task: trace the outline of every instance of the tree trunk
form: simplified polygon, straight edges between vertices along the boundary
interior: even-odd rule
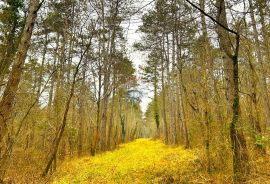
[[[157,81],[157,64],[155,64],[154,75],[154,85],[153,83],[154,89],[154,117],[157,130],[156,137],[159,138],[160,138],[160,118],[159,114],[158,101],[157,96],[158,98],[157,89],[158,86]]]
[[[166,105],[166,97],[165,82],[164,69],[165,71],[164,66],[164,57],[163,52],[161,58],[162,61],[161,66],[162,66],[161,73],[162,77],[161,75],[162,91],[162,107],[164,127],[164,140],[165,144],[169,144],[168,135],[168,124],[167,120]],[[161,43],[162,45],[165,43]]]
[[[270,126],[270,105],[268,91],[267,83],[266,78],[266,70],[262,54],[261,49],[259,38],[259,34],[257,29],[255,17],[254,12],[254,6],[252,2],[252,0],[249,0],[250,9],[251,21],[253,31],[254,39],[255,39],[256,53],[261,72],[260,78],[262,89],[263,95],[262,93],[265,113],[266,119],[266,125],[269,126]],[[263,16],[262,9],[260,15],[262,18]],[[265,18],[261,19],[264,20],[264,19]]]
[[[182,65],[179,71],[180,75],[179,73],[179,83],[180,81],[179,90],[179,100],[180,108],[180,112],[182,119],[182,123],[184,138],[184,144],[186,149],[189,148],[190,148],[189,136],[188,133],[187,120],[187,116],[185,111],[184,94],[184,87],[182,75]]]
[[[212,57],[211,59],[210,50],[210,45],[208,37],[208,33],[207,29],[205,16],[201,13],[201,20],[203,36],[203,48],[202,52],[203,56],[203,64],[204,72],[203,70],[204,76],[204,102],[204,118],[206,130],[205,137],[205,148],[207,160],[207,170],[209,174],[211,170],[210,148],[210,133],[211,135],[210,124],[209,100],[208,89],[209,91],[208,82],[208,73],[209,69],[208,67],[211,63]],[[200,7],[204,12],[205,8],[205,2],[204,0],[200,0]]]
[[[115,82],[116,78],[115,80],[116,77],[114,73],[113,76],[113,84],[112,84],[114,89],[113,90],[111,106],[110,120],[108,130],[107,148],[108,149],[110,150],[112,146],[111,144],[112,140],[113,129],[114,119],[114,115],[115,111],[114,113],[115,103],[115,86],[116,88],[115,84],[116,86]]]
[[[225,27],[218,26],[217,31],[219,37],[221,49],[225,52],[225,60],[227,68],[226,67],[228,88],[227,89],[228,102],[232,108],[232,112],[233,116],[230,125],[230,135],[232,147],[233,155],[233,170],[235,175],[235,179],[238,180],[240,179],[240,176],[245,176],[249,171],[248,156],[246,142],[244,135],[240,126],[239,125],[239,112],[240,108],[239,93],[239,88],[238,65],[238,57],[240,42],[240,38],[239,34],[233,31],[228,28],[227,18],[224,0],[216,0],[218,10],[217,21]],[[235,51],[233,52],[231,47],[232,43],[231,43],[230,39],[229,31],[234,33],[236,37]],[[227,28],[228,30],[224,29]],[[231,112],[231,110],[228,111]]]
[[[85,104],[84,102],[85,98],[84,98],[86,93],[85,92],[85,85],[84,80],[85,80],[84,78],[82,84],[81,88],[81,92],[80,96],[78,100],[79,100],[79,122],[78,139],[78,155],[79,157],[82,156],[83,150],[84,137],[85,127],[85,115],[86,117],[85,108]],[[75,108],[74,109],[75,111]]]
[[[67,122],[67,118],[70,107],[70,104],[72,99],[74,95],[75,87],[77,76],[79,72],[79,68],[85,55],[90,47],[92,37],[91,37],[89,42],[81,56],[79,61],[75,69],[71,86],[69,95],[65,105],[65,108],[61,126],[60,127],[53,142],[48,158],[48,162],[42,174],[43,178],[44,177],[48,174],[54,160],[56,162],[57,153],[59,145],[63,135]],[[54,165],[56,165],[55,163]]]
[[[38,0],[31,0],[30,2],[28,15],[27,16],[24,29],[21,38],[20,42],[18,46],[18,50],[15,56],[15,60],[10,73],[9,76],[7,85],[4,91],[2,99],[0,103],[0,158],[2,158],[1,154],[4,149],[5,142],[4,140],[7,133],[8,133],[9,121],[12,118],[14,102],[23,71],[23,68],[28,50],[30,45],[31,38],[37,15],[37,13],[41,5]],[[5,173],[5,165],[1,164],[0,169],[0,182],[3,178]]]
[[[249,65],[251,73],[250,78],[251,76],[251,91],[250,98],[252,103],[251,104],[251,111],[250,116],[251,116],[250,120],[252,129],[253,130],[252,135],[253,136],[255,145],[259,152],[265,153],[265,150],[263,146],[261,145],[256,144],[257,135],[260,138],[262,138],[262,132],[260,116],[260,111],[258,99],[258,84],[257,86],[258,80],[258,76],[254,63],[253,63],[255,59],[252,54],[251,49],[252,51],[251,44],[248,44],[247,47],[247,58]],[[255,116],[254,114],[252,110],[252,109],[253,105],[255,109]]]

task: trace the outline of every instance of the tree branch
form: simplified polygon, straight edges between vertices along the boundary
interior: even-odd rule
[[[236,35],[238,37],[239,37],[239,33],[225,26],[218,21],[203,10],[199,7],[193,3],[189,0],[186,0],[191,6],[198,10],[203,14],[209,18],[214,22],[229,32]]]

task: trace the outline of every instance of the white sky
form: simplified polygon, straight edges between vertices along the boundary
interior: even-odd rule
[[[137,51],[133,48],[133,44],[140,41],[142,36],[142,34],[137,31],[139,27],[142,23],[141,18],[142,14],[137,14],[132,17],[131,18],[130,25],[127,24],[122,26],[128,29],[128,30],[126,35],[128,47],[127,45],[128,50],[128,54],[134,65],[137,71],[137,75],[139,80],[139,88],[138,88],[143,94],[141,105],[141,108],[144,113],[147,109],[147,106],[151,101],[153,94],[150,86],[144,83],[140,80],[139,67],[139,66],[143,64],[147,58],[147,54],[145,52],[141,52]],[[143,8],[143,12],[146,12],[153,7],[153,3],[145,7],[144,6],[150,3],[153,0],[141,0],[139,3],[139,0],[137,4],[139,10],[142,6]]]

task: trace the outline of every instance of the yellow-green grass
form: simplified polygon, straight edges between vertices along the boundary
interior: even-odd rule
[[[196,157],[192,151],[185,150],[181,147],[172,147],[166,146],[160,141],[155,141],[148,139],[138,139],[138,140],[120,146],[120,149],[113,151],[100,154],[94,157],[87,157],[70,161],[63,164],[58,170],[53,180],[53,184],[84,183],[91,183],[95,184],[104,183],[128,184],[139,183],[170,183],[174,182],[179,183],[188,183],[189,178],[194,170],[192,162],[196,160]]]

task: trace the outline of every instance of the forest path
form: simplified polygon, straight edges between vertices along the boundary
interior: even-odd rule
[[[111,183],[119,184],[123,183],[127,184],[142,183],[171,183],[174,181],[181,182],[186,182],[189,177],[191,176],[194,171],[194,162],[196,158],[195,154],[191,151],[186,150],[181,147],[172,147],[166,146],[160,141],[155,141],[148,139],[137,139],[136,141],[121,145],[120,148],[114,151],[106,152],[93,157],[87,157],[70,161],[63,164],[58,170],[53,180],[53,184],[82,183],[90,183],[97,184],[102,183],[106,184]]]

